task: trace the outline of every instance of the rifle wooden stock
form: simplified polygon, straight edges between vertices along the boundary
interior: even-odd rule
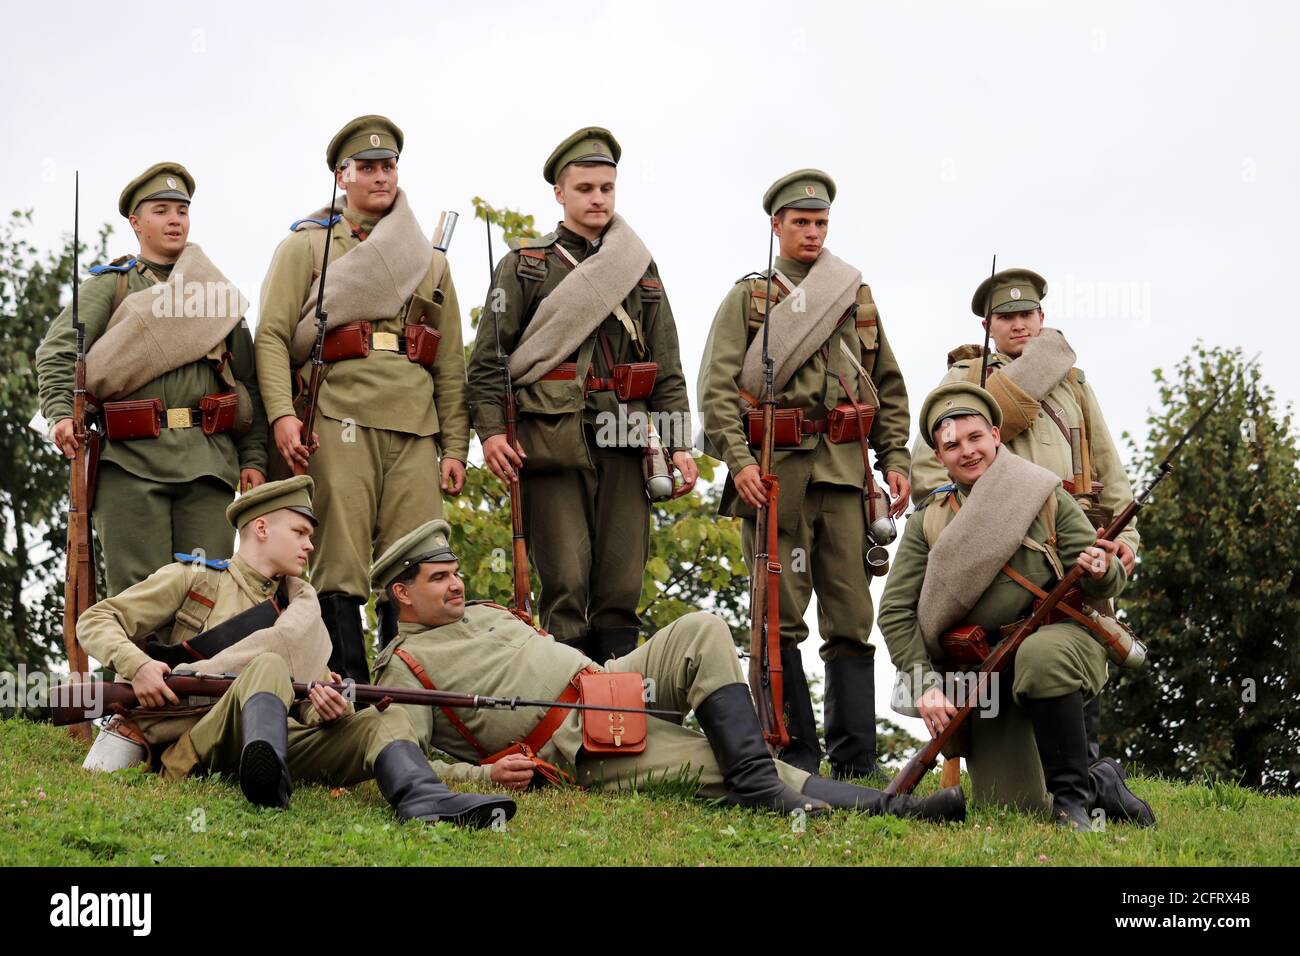
[[[512,544],[513,610],[523,621],[531,626],[534,622],[534,611],[526,541],[524,531],[522,511],[522,495],[519,476],[516,472],[507,483],[511,510]],[[504,406],[507,443],[511,449],[517,449],[517,414],[508,367],[505,371],[505,385]]]
[[[403,688],[361,684],[327,684],[320,682],[292,682],[295,699],[305,700],[314,686],[330,687],[357,703],[380,704],[405,704],[472,709],[515,709],[521,707],[554,708],[636,713],[673,719],[682,717],[677,711],[622,707],[509,697],[494,697],[420,688]],[[137,706],[137,699],[131,683],[97,681],[74,685],[63,685],[50,689],[51,722],[57,726],[73,724]],[[168,687],[180,697],[220,697],[234,684],[235,675],[197,675],[173,674],[164,679]]]

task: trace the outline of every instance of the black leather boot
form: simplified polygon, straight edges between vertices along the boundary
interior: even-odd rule
[[[598,664],[602,665],[611,659],[624,656],[636,648],[639,638],[639,628],[635,626],[625,626],[608,628],[591,628],[588,633],[588,656]]]
[[[416,743],[410,740],[399,740],[387,745],[375,759],[374,774],[378,787],[401,820],[417,819],[429,822],[447,821],[459,826],[482,828],[512,818],[516,811],[515,802],[507,797],[455,793],[443,784]]]
[[[330,635],[332,648],[328,664],[329,669],[341,675],[344,679],[351,678],[357,683],[364,684],[369,683],[369,675],[361,613],[362,600],[339,592],[331,592],[319,596],[322,618]]]
[[[1089,771],[1082,691],[1053,698],[1024,700],[1024,705],[1031,719],[1047,788],[1053,798],[1053,816],[1058,826],[1079,831],[1091,831],[1092,823],[1089,813],[1094,801],[1093,786]]]
[[[872,655],[850,656],[841,654],[825,664],[825,730],[826,748],[831,767],[831,775],[836,779],[851,777],[885,777],[877,761],[874,671]]]
[[[784,714],[791,744],[782,750],[778,756],[785,763],[816,775],[820,770],[821,750],[817,732],[816,719],[809,690],[798,646],[783,646],[780,654],[783,682]]]
[[[1134,794],[1127,786],[1125,773],[1120,762],[1111,756],[1092,762],[1089,771],[1095,794],[1093,807],[1102,809],[1108,819],[1134,823],[1148,827],[1155,825],[1156,820],[1149,804]]]
[[[1084,710],[1089,761],[1096,762],[1100,757],[1100,746],[1099,742],[1101,718],[1100,693],[1087,703]]]
[[[965,819],[966,803],[961,786],[948,787],[926,797],[917,797],[910,795],[888,795],[881,790],[861,786],[838,780],[814,776],[809,777],[803,787],[803,793],[817,798],[838,809],[846,809],[873,814],[885,814],[934,821],[961,821]]]
[[[764,741],[752,698],[746,685],[736,683],[723,686],[700,703],[695,713],[722,770],[729,802],[739,805],[764,808],[788,814],[800,810],[810,813],[824,812],[829,809],[826,803],[809,795],[802,795],[782,782]]]
[[[240,789],[253,805],[288,808],[292,789],[292,780],[287,763],[287,708],[278,695],[270,692],[259,692],[250,696],[240,709],[242,745],[239,767]]]
[[[397,636],[398,630],[398,610],[390,600],[378,600],[376,604],[378,623],[379,646],[381,650]]]

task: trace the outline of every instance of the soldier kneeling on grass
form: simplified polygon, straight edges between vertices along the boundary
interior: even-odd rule
[[[688,613],[634,649],[600,666],[576,648],[537,631],[502,606],[467,602],[447,522],[436,519],[396,542],[372,567],[372,586],[384,589],[399,613],[398,637],[375,659],[375,678],[386,686],[421,687],[498,696],[610,704],[618,707],[663,709],[681,715],[675,721],[637,713],[555,708],[539,717],[537,710],[478,709],[458,712],[394,705],[408,714],[422,744],[467,762],[441,767],[450,779],[500,782],[521,790],[540,777],[598,789],[637,789],[663,779],[696,779],[699,796],[781,812],[824,812],[834,808],[938,820],[963,820],[966,802],[958,786],[927,797],[898,796],[814,775],[771,758],[726,624],[712,613]],[[681,726],[681,719],[693,709],[704,733]]]
[[[326,666],[332,648],[314,588],[300,578],[311,550],[316,518],[311,508],[312,478],[302,476],[265,484],[233,501],[226,514],[239,533],[239,547],[229,561],[206,561],[182,555],[140,583],[87,609],[78,620],[78,638],[87,653],[132,683],[140,707],[130,710],[122,729],[160,754],[162,776],[176,780],[204,771],[237,775],[244,795],[256,806],[288,807],[293,781],[312,780],[346,787],[373,778],[400,818],[483,826],[514,815],[515,805],[509,798],[451,792],[424,759],[406,715],[395,709],[357,711],[334,687],[313,686],[308,700],[295,702],[291,680],[337,682]],[[164,681],[173,668],[212,674],[239,673],[219,700],[181,700]]]
[[[921,411],[922,435],[946,469],[951,483],[936,490],[918,508],[903,535],[882,600],[879,621],[906,699],[897,709],[921,717],[933,736],[939,734],[958,711],[941,686],[943,673],[976,665],[1031,612],[1031,605],[1077,564],[1083,571],[1080,593],[1061,601],[1076,613],[1062,610],[1022,642],[1010,669],[993,676],[993,699],[982,702],[970,721],[967,754],[975,801],[1051,810],[1058,825],[1075,830],[1092,830],[1092,816],[1098,809],[1111,819],[1154,825],[1152,809],[1127,788],[1121,764],[1109,757],[1089,763],[1083,708],[1107,680],[1107,652],[1084,623],[1084,598],[1111,598],[1122,592],[1128,578],[1113,541],[1102,540],[1057,475],[1014,454],[999,439],[1002,414],[994,397],[979,386],[962,382],[945,385],[930,393]]]

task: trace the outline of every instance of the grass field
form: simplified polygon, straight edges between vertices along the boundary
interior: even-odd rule
[[[667,789],[654,795],[592,794],[551,788],[518,796],[519,812],[504,831],[464,831],[448,825],[398,824],[372,782],[340,792],[314,785],[296,788],[288,812],[253,809],[231,782],[206,778],[174,785],[135,770],[106,775],[81,771],[82,750],[61,729],[20,720],[0,720],[0,864],[113,866],[412,865],[557,866],[630,865],[977,865],[998,866],[1295,865],[1300,862],[1300,800],[1263,796],[1231,785],[1193,786],[1145,777],[1132,780],[1133,789],[1151,803],[1160,825],[1151,831],[1114,823],[1104,832],[1082,835],[1057,832],[1046,820],[1001,810],[971,809],[964,824],[938,825],[844,813],[808,820],[802,833],[791,820],[776,815],[704,804]]]

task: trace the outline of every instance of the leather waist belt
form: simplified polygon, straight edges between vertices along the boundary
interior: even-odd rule
[[[594,376],[589,365],[584,384],[584,395],[594,392],[611,391],[616,390],[616,383],[614,378],[604,378]],[[552,370],[541,377],[540,381],[571,381],[577,378],[577,368],[575,362],[565,362],[558,365]]]
[[[199,426],[207,436],[230,431],[235,423],[237,400],[235,393],[215,393],[203,397],[200,407],[165,407],[160,398],[105,402],[101,405],[106,437],[111,441],[119,441],[158,437],[163,429],[186,429]]]

